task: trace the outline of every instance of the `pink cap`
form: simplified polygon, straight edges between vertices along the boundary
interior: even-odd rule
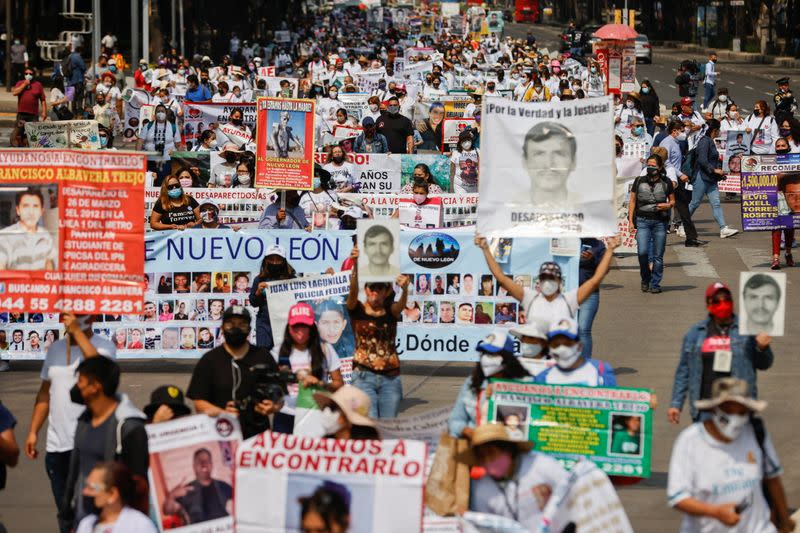
[[[291,326],[301,324],[310,326],[314,324],[314,316],[315,316],[313,308],[308,303],[300,302],[290,308],[288,318],[288,325]]]

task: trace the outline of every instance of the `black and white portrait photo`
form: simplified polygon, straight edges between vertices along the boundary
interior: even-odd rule
[[[769,272],[742,272],[740,276],[740,292],[739,296],[740,308],[740,333],[744,335],[756,335],[760,333],[766,333],[772,336],[783,336],[785,324],[786,290],[786,274]]]
[[[357,239],[359,251],[358,264],[358,274],[360,282],[393,282],[400,273],[399,262],[399,235],[400,229],[398,220],[379,220],[359,219],[357,226]]]

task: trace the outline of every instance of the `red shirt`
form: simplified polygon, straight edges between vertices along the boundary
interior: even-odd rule
[[[18,105],[17,112],[35,115],[39,116],[39,100],[45,101],[45,96],[44,89],[41,83],[37,81],[32,81],[28,87],[23,92],[18,95]],[[16,88],[24,84],[24,80],[17,83],[14,88]]]

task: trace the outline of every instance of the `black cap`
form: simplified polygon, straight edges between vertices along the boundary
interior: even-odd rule
[[[225,310],[223,314],[222,320],[224,321],[230,318],[237,317],[243,318],[248,321],[251,321],[251,315],[249,311],[246,307],[238,305],[232,305]]]
[[[157,388],[151,393],[150,402],[144,409],[144,413],[147,415],[148,419],[152,419],[155,413],[161,405],[166,405],[171,408],[176,417],[188,415],[192,412],[189,407],[185,404],[184,395],[179,387],[171,385],[165,385]]]
[[[790,82],[790,78],[788,77],[783,77],[779,79],[776,82],[777,85],[789,84]]]
[[[314,168],[314,175],[319,177],[323,181],[329,180],[331,176],[330,172],[325,169],[319,164],[315,163]]]

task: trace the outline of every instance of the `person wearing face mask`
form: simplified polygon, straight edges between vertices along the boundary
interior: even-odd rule
[[[778,152],[778,143],[780,139],[776,140],[776,154],[791,153],[800,153],[800,121],[795,118],[787,118],[779,122],[779,136],[787,143],[788,152]]]
[[[605,74],[601,71],[599,63],[593,60],[590,60],[588,69],[584,70],[581,75],[581,80],[584,90],[589,98],[593,97],[605,95],[606,87],[606,81]]]
[[[619,237],[611,237],[606,244],[606,250],[601,258],[593,275],[575,289],[562,293],[561,289],[562,279],[561,267],[557,263],[550,261],[543,262],[540,267],[538,281],[534,289],[521,285],[504,273],[502,268],[497,262],[485,238],[476,234],[475,243],[482,251],[490,271],[500,285],[507,291],[508,295],[519,301],[529,320],[536,317],[549,321],[555,317],[575,317],[579,307],[598,287],[608,273],[613,252],[620,244]]]
[[[382,101],[379,96],[372,95],[368,100],[368,110],[362,115],[362,119],[368,117],[372,118],[376,123],[381,114],[380,105]]]
[[[204,102],[209,101],[213,98],[211,92],[208,86],[200,83],[198,76],[194,74],[191,74],[186,77],[187,87],[185,97],[185,101],[190,102]]]
[[[90,514],[98,514],[100,510],[95,507],[96,500],[85,493],[85,481],[98,462],[119,461],[133,473],[144,478],[147,474],[149,461],[147,433],[145,429],[146,415],[135,407],[126,394],[118,393],[120,378],[120,368],[116,362],[106,357],[91,357],[83,360],[75,370],[77,381],[68,394],[72,403],[85,406],[85,410],[78,418],[63,499],[59,511],[59,518],[62,523],[73,527]]]
[[[517,338],[520,344],[520,357],[517,359],[524,369],[532,376],[536,376],[545,370],[555,365],[555,361],[549,356],[548,337],[548,333],[549,325],[544,319],[534,318],[529,320],[524,324],[511,329],[510,334]]]
[[[305,387],[312,387],[334,392],[344,385],[340,369],[339,357],[332,345],[321,340],[319,329],[315,323],[314,309],[308,303],[300,302],[289,308],[288,318],[281,345],[272,347],[271,354],[281,370],[289,370],[297,376],[299,384]],[[298,385],[290,385],[287,406],[293,412],[295,407],[298,391]]]
[[[655,118],[659,116],[660,112],[660,103],[659,98],[655,89],[650,81],[645,79],[641,82],[640,93],[640,100],[646,128],[648,134],[653,136],[655,132]]]
[[[456,148],[452,152],[450,158],[450,173],[451,181],[455,193],[478,193],[479,165],[479,150],[473,146],[474,142],[474,137],[471,129],[466,129],[460,133]]]
[[[427,119],[418,122],[416,127],[424,142],[418,147],[423,150],[430,150],[440,152],[442,151],[443,134],[442,130],[443,126],[443,121],[445,113],[444,106],[441,102],[434,102],[429,109],[429,115]]]
[[[199,207],[201,223],[194,227],[198,229],[229,229],[231,227],[219,221],[219,208],[216,204],[209,200],[205,200]],[[238,230],[238,225],[233,228]]]
[[[692,186],[689,176],[682,171],[684,157],[680,143],[685,140],[684,124],[678,120],[673,120],[668,123],[666,130],[669,134],[664,137],[658,146],[667,149],[667,158],[663,161],[665,169],[669,172],[674,172],[678,177],[678,185],[675,189],[675,207],[680,217],[681,224],[676,231],[678,235],[685,238],[688,243],[698,241],[698,235],[688,208],[692,194]]]
[[[235,175],[232,187],[235,188],[253,188],[252,178],[254,174],[254,169],[251,160],[243,158],[236,167],[236,175]]]
[[[100,145],[100,149],[105,150],[117,150],[113,146],[114,136],[111,129],[105,127],[101,125],[98,126],[99,134]]]
[[[477,427],[486,422],[488,405],[488,394],[489,378],[523,380],[531,381],[532,376],[522,365],[519,358],[514,355],[514,339],[506,329],[496,329],[478,344],[479,360],[473,369],[471,375],[463,382],[448,421],[448,431],[454,437],[472,439]]]
[[[412,187],[412,197],[410,200],[406,198],[401,198],[399,208],[395,210],[390,218],[399,219],[401,224],[408,227],[417,228],[432,227],[426,224],[426,219],[423,218],[422,211],[423,207],[430,206],[429,209],[436,209],[437,213],[441,214],[441,198],[429,198],[429,187],[428,183],[422,180],[415,180]]]
[[[727,113],[727,106],[735,102],[730,98],[728,89],[723,87],[719,89],[717,95],[706,107],[704,118],[709,119],[713,118],[721,121],[721,120],[725,118]]]
[[[644,120],[638,116],[631,119],[630,128],[626,128],[625,131],[624,143],[629,143],[644,144],[648,150],[652,147],[653,139],[646,130]]]
[[[33,69],[26,67],[24,71],[24,78],[15,85],[11,90],[12,96],[18,97],[16,121],[35,122],[39,119],[44,122],[47,117],[47,103],[44,89],[41,83],[34,80],[34,73]],[[41,103],[41,111],[39,108]]]
[[[257,384],[254,374],[254,367],[261,368],[268,372],[277,372],[278,368],[268,349],[262,346],[252,345],[248,340],[250,336],[252,319],[250,313],[245,307],[234,305],[224,311],[222,321],[223,344],[205,353],[194,368],[186,396],[193,400],[195,411],[199,414],[217,416],[224,412],[239,417],[240,412],[237,406],[242,400],[251,396]],[[288,421],[294,417],[279,413],[282,402],[265,399],[255,404],[254,411],[255,420],[251,420],[247,417],[241,417],[243,438],[248,438],[264,428],[280,432],[292,432]]]
[[[118,107],[118,103],[122,98],[122,94],[117,85],[117,78],[113,71],[109,70],[101,75],[99,84],[97,88],[97,92],[103,91],[106,95],[106,98],[109,102],[114,110],[116,111]]]
[[[751,134],[752,138],[750,148],[751,153],[756,154],[771,154],[774,150],[774,141],[780,136],[777,122],[774,117],[770,115],[770,108],[764,100],[759,100],[754,103],[753,113],[745,119],[744,124],[746,132]]]
[[[725,115],[720,121],[721,126],[720,127],[721,134],[726,135],[729,130],[744,130],[745,126],[742,124],[745,122],[738,111],[738,106],[732,102],[725,107]]]
[[[388,99],[386,111],[382,113],[380,117],[377,121],[377,132],[385,136],[388,142],[389,153],[400,154],[414,152],[414,128],[410,119],[405,116],[400,114],[400,105],[399,100],[395,95]]]
[[[229,142],[233,143],[240,147],[252,140],[252,130],[244,122],[244,116],[242,108],[235,108],[230,112],[229,119],[226,130],[223,130],[223,134],[228,137]]]
[[[688,396],[691,418],[696,422],[702,418],[700,410],[695,407],[695,401],[711,398],[711,385],[714,380],[723,377],[734,377],[746,381],[752,397],[757,398],[756,371],[769,369],[773,365],[774,355],[770,347],[771,337],[764,332],[752,337],[739,334],[739,319],[734,313],[734,304],[730,288],[725,283],[715,282],[706,287],[705,296],[708,317],[692,326],[684,337],[679,361],[674,378],[670,406],[667,412],[668,421],[678,425],[683,404]]]
[[[351,385],[343,385],[334,392],[315,392],[313,396],[321,412],[319,419],[322,436],[339,440],[381,440],[380,434],[376,427],[376,421],[368,415],[373,405],[368,395],[358,388]]]
[[[629,134],[632,123],[636,119],[641,120],[643,123],[644,119],[638,93],[629,93],[622,104],[615,111],[615,127],[618,133]]]
[[[236,173],[237,164],[243,152],[234,142],[226,142],[218,154],[224,159],[224,162],[216,165],[211,169],[211,173],[208,185],[210,187],[232,187],[234,184],[234,177]]]
[[[200,152],[207,152],[216,151],[217,147],[217,140],[216,133],[212,130],[204,130],[201,134],[199,139],[199,143],[194,146],[191,151]]]
[[[198,202],[190,195],[186,193],[178,177],[173,175],[165,179],[161,186],[160,195],[153,207],[150,217],[150,228],[155,231],[172,230],[182,230],[194,227],[201,222]]]
[[[167,108],[162,104],[158,104],[155,109],[155,120],[149,123],[143,128],[141,137],[137,143],[137,149],[157,153],[148,160],[148,169],[156,171],[157,175],[154,185],[160,185],[162,181],[171,171],[170,159],[173,152],[179,149],[182,143],[180,130],[173,121],[168,120]]]
[[[513,440],[504,424],[491,423],[476,427],[469,449],[456,455],[456,460],[470,466],[470,511],[500,516],[516,521],[526,531],[536,531],[541,525],[542,513],[552,493],[558,485],[567,481],[568,474],[558,461],[544,454],[532,451],[535,442]],[[566,524],[558,513],[553,521],[548,523],[548,531],[565,531]]]
[[[680,101],[680,114],[675,118],[684,124],[684,135],[678,140],[682,144],[686,142],[684,152],[690,150],[694,147],[701,136],[705,133],[706,125],[705,120],[699,112],[693,109],[694,101],[689,97],[683,97]]]
[[[86,478],[82,496],[92,500],[96,512],[85,517],[77,526],[76,533],[93,533],[99,531],[112,531],[116,533],[157,533],[157,529],[147,514],[148,506],[148,487],[146,479],[133,474],[127,466],[118,462],[103,462],[95,466]]]
[[[717,60],[717,56],[716,52],[709,52],[709,61],[705,64],[704,81],[703,109],[707,112],[710,112],[709,104],[715,96],[715,91],[719,72],[716,67]]]
[[[102,355],[111,358],[116,357],[116,348],[113,342],[103,336],[94,334],[92,328],[94,317],[89,315],[76,316],[70,313],[62,313],[61,319],[66,331],[66,336],[55,342],[48,348],[40,374],[41,382],[35,401],[28,435],[25,441],[24,450],[28,458],[34,460],[39,457],[38,436],[44,422],[48,423],[44,462],[45,469],[49,477],[54,500],[58,509],[63,501],[77,421],[83,410],[82,406],[70,402],[70,390],[77,382],[75,370],[81,361]],[[67,524],[59,523],[60,532],[65,533],[69,531]]]
[[[593,387],[617,387],[616,377],[612,368],[607,362],[596,359],[587,359],[581,355],[582,349],[578,334],[578,326],[576,321],[570,318],[560,318],[551,322],[548,331],[548,338],[549,354],[555,361],[555,365],[545,370],[536,376],[536,383],[577,385]]]
[[[139,62],[138,67],[134,73],[135,88],[139,89],[143,89],[148,92],[152,91],[150,71],[146,60],[142,58]]]
[[[330,153],[330,161],[322,167],[330,174],[330,183],[335,189],[337,193],[353,192],[356,188],[355,176],[355,169],[352,163],[347,161],[345,152],[343,147],[339,145],[331,146]]]
[[[353,356],[352,384],[366,393],[371,401],[369,416],[373,418],[393,418],[397,416],[402,395],[402,384],[400,378],[400,362],[396,347],[397,326],[408,297],[409,277],[401,274],[396,279],[396,285],[401,289],[401,297],[395,301],[395,293],[390,283],[367,283],[364,287],[366,302],[361,302],[358,298],[360,287],[358,280],[358,247],[354,246],[350,256],[354,262],[351,274],[351,281],[346,306],[355,336],[356,347]]]
[[[668,473],[667,494],[669,505],[683,514],[682,531],[727,532],[743,533],[758,532],[790,532],[795,530],[795,524],[789,513],[781,477],[782,468],[772,440],[761,417],[756,416],[766,408],[767,403],[753,399],[746,381],[734,378],[721,378],[714,381],[709,399],[696,401],[694,406],[706,414],[703,420],[693,424],[682,431],[673,445]]]
[[[384,135],[377,133],[374,118],[368,115],[362,119],[362,124],[363,132],[355,139],[352,150],[356,153],[388,153],[388,141]]]
[[[713,215],[720,229],[720,238],[725,238],[738,234],[739,230],[731,227],[726,224],[719,197],[718,182],[725,178],[725,174],[721,167],[721,159],[716,147],[714,139],[719,136],[720,124],[716,119],[711,119],[707,122],[706,133],[698,142],[696,148],[696,172],[693,182],[692,200],[689,206],[690,216],[694,213],[699,206],[704,196],[707,196],[712,208]]]
[[[307,220],[312,221],[314,228],[325,229],[327,220],[326,215],[335,215],[335,210],[332,208],[334,204],[338,204],[339,200],[337,193],[331,189],[331,174],[320,165],[315,164],[311,191],[303,191],[300,197],[299,205],[303,210]]]
[[[541,78],[537,76],[524,94],[521,100],[528,102],[532,102],[551,101],[551,92],[549,88],[544,86]]]
[[[285,249],[279,245],[272,245],[267,249],[266,254],[261,263],[259,273],[253,280],[249,298],[251,305],[258,309],[256,317],[256,343],[259,347],[263,347],[272,350],[274,343],[269,315],[267,296],[267,286],[268,282],[291,279],[297,276],[295,271],[287,262]]]
[[[95,103],[92,109],[94,117],[98,124],[110,129],[112,122],[112,115],[116,113],[111,106],[108,100],[105,92],[99,91],[95,98]]]

